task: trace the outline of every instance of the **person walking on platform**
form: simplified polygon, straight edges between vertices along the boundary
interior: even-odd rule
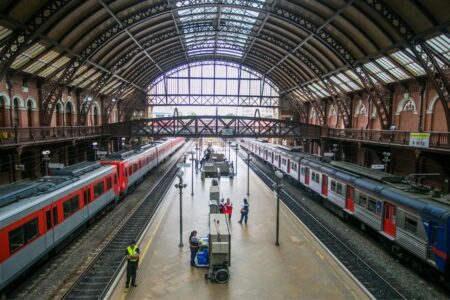
[[[190,259],[191,266],[195,266],[195,257],[199,248],[199,240],[196,235],[197,235],[197,231],[195,230],[191,232],[189,239],[190,248],[191,252],[191,261]]]
[[[130,278],[131,280],[131,286],[133,287],[137,287],[136,282],[136,275],[138,266],[139,258],[140,251],[136,244],[136,241],[132,241],[126,250],[127,267],[126,288],[129,288]]]
[[[225,201],[223,197],[220,201],[219,206],[219,212],[223,214],[225,213]]]
[[[243,199],[244,203],[242,204],[241,211],[241,217],[239,222],[241,225],[243,221],[245,218],[245,224],[247,224],[249,208],[249,204],[246,198]]]
[[[232,212],[233,208],[233,204],[231,202],[229,198],[227,198],[227,201],[225,205],[225,212],[228,216],[229,220],[231,221]]]

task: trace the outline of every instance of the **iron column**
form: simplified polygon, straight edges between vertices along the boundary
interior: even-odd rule
[[[280,199],[280,195],[282,188],[281,179],[282,181],[283,175],[280,171],[277,170],[275,173],[276,177],[277,177],[277,181],[275,186],[276,190],[277,200],[277,207],[276,226],[276,240],[275,245],[278,246],[279,246],[279,215]]]
[[[177,171],[176,176],[178,177],[179,181],[179,183],[174,185],[176,186],[175,187],[179,189],[179,196],[180,214],[180,240],[179,247],[183,247],[182,233],[183,229],[182,222],[182,189],[187,187],[187,185],[185,184],[183,184],[183,176],[184,174],[182,170],[181,169]]]

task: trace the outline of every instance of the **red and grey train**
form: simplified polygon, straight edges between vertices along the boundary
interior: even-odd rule
[[[177,150],[184,142],[185,138],[173,138],[150,144],[133,150],[118,152],[99,162],[85,162],[73,165],[54,172],[51,176],[46,176],[36,180],[27,180],[6,185],[0,187],[0,290],[59,245],[100,211],[111,203],[118,201],[121,196],[126,194],[129,188],[138,182],[153,168]]]
[[[412,185],[401,177],[349,163],[336,161],[330,162],[323,162],[319,157],[304,153],[290,152],[275,145],[250,139],[246,139],[241,141],[243,147],[255,154],[259,158],[282,172],[301,185],[317,194],[338,209],[341,215],[355,218],[362,224],[375,230],[384,241],[391,246],[392,251],[402,257],[417,258],[432,268],[439,271],[443,280],[450,280],[450,201],[436,192]]]

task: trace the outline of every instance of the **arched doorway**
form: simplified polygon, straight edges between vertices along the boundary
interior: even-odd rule
[[[6,103],[5,98],[4,96],[0,96],[0,127],[6,127],[6,121],[5,114],[6,109],[5,107]]]
[[[13,103],[13,120],[12,125],[15,126],[19,126],[19,100],[18,98],[14,98]]]
[[[94,124],[95,126],[99,125],[98,122],[99,124],[98,120],[99,122],[98,117],[98,110],[97,106],[94,106],[94,112],[93,110],[94,117],[93,115],[94,119]]]
[[[28,127],[33,127],[32,118],[32,102],[30,99],[27,103],[27,117]]]
[[[66,126],[72,126],[72,113],[73,107],[71,102],[68,102],[66,105],[66,114],[65,112],[66,118]]]
[[[60,103],[57,103],[56,108],[56,126],[60,126],[64,125],[62,123],[62,107]]]

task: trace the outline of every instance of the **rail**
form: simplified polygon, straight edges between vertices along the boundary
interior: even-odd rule
[[[407,131],[376,130],[356,129],[342,129],[328,128],[324,137],[331,138],[345,139],[371,142],[378,143],[392,144],[410,146],[411,134],[413,132]],[[424,133],[429,134],[429,146],[426,148],[434,148],[450,150],[450,132],[421,132]]]
[[[293,196],[284,188],[280,194],[280,199],[301,221],[311,232],[347,269],[367,290],[375,299],[407,299],[401,293],[379,274],[361,257],[348,247],[345,242],[340,239],[329,230],[326,225],[313,215],[306,206],[302,205],[301,201]],[[260,178],[267,186],[273,189],[275,185],[276,179],[271,171],[261,169],[255,162],[249,161],[250,167]],[[245,156],[239,153],[240,158],[245,161]]]
[[[13,127],[0,127],[0,147],[5,146],[9,146],[23,144],[29,144],[45,142],[68,139],[72,140],[75,139],[86,139],[95,136],[99,136],[104,134],[103,126],[62,126],[60,127],[31,127],[27,128]]]

